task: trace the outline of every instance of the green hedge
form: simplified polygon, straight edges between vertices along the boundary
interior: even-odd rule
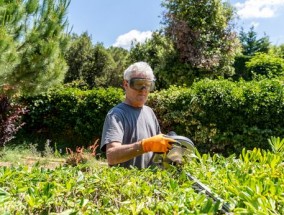
[[[36,139],[49,139],[62,144],[64,143],[70,147],[75,146],[89,145],[99,138],[101,134],[102,125],[106,114],[109,109],[118,103],[123,100],[123,93],[121,89],[112,88],[106,89],[100,89],[85,91],[69,88],[67,89],[59,90],[33,97],[26,97],[21,100],[28,106],[29,113],[24,118],[25,124],[21,133],[17,136]]]
[[[267,139],[273,136],[284,137],[284,113],[283,84],[277,80],[267,80],[247,82],[233,82],[226,80],[204,80],[194,84],[191,88],[170,87],[169,89],[150,94],[148,105],[154,109],[164,133],[172,130],[193,140],[201,152],[219,152],[227,154],[240,152],[243,147],[250,149],[255,147],[267,149],[269,145]],[[75,146],[90,145],[95,139],[100,137],[105,116],[108,110],[123,99],[123,90],[114,88],[98,89],[90,91],[81,91],[77,89],[68,89],[34,97],[24,98],[30,112],[25,118],[25,125],[22,133],[51,139],[58,142]]]
[[[267,149],[269,145],[267,139],[273,136],[284,136],[284,110],[283,87],[282,82],[275,80],[265,80],[258,82],[254,81],[250,82],[233,82],[226,80],[203,80],[193,85],[190,89],[173,87],[167,90],[154,94],[152,94],[149,105],[154,108],[164,131],[174,130],[178,133],[192,138],[192,139],[201,151],[221,152],[229,154],[235,152],[240,152],[243,147],[251,149],[255,147]]]

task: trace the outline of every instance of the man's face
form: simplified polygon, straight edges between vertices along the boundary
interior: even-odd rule
[[[153,90],[154,86],[154,81],[144,76],[139,75],[141,76],[136,76],[131,78],[129,81],[125,80],[124,79],[123,84],[125,90],[126,96],[126,100],[125,98],[126,103],[134,107],[142,107],[146,102],[150,91]]]

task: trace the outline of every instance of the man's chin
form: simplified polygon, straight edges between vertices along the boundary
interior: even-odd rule
[[[145,105],[146,100],[140,101],[140,100],[136,102],[135,102],[134,106],[137,107],[143,107],[144,103]]]

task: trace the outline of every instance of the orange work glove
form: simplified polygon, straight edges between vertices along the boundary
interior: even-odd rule
[[[172,148],[170,142],[176,142],[174,139],[166,137],[165,135],[161,134],[148,138],[144,139],[141,141],[144,152],[151,152],[149,151],[156,152],[162,152],[162,153],[166,152],[170,149]]]

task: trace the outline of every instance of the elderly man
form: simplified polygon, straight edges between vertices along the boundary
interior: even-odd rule
[[[125,98],[123,102],[117,105],[110,110],[107,115],[104,123],[101,141],[101,150],[106,151],[107,161],[110,166],[117,165],[125,167],[135,166],[138,168],[145,168],[151,166],[152,162],[153,152],[163,153],[168,151],[171,147],[171,142],[175,142],[173,139],[165,137],[161,132],[158,121],[153,111],[149,106],[145,105],[149,94],[154,88],[155,82],[155,78],[151,68],[146,62],[138,62],[129,66],[124,72],[123,87],[125,91]]]

